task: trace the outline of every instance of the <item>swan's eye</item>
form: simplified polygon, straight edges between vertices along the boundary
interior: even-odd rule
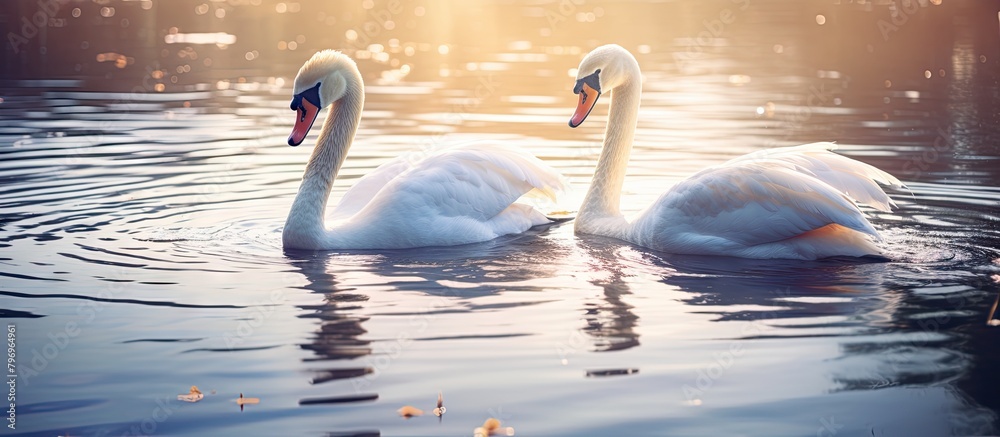
[[[574,94],[580,94],[582,90],[583,85],[586,84],[595,91],[601,94],[601,90],[599,74],[602,71],[599,69],[592,74],[582,78],[578,80],[576,85],[574,88]]]
[[[322,107],[320,100],[319,89],[322,83],[318,83],[313,87],[306,90],[299,94],[299,99],[304,99],[311,103],[318,108]]]
[[[598,69],[592,74],[582,79],[583,82],[588,85],[596,91],[601,93],[601,88],[599,75],[602,70]]]
[[[319,88],[322,83],[317,83],[315,86],[300,93],[294,95],[290,105],[290,108],[297,111],[304,108],[303,105],[303,100],[307,101],[317,108],[321,107],[319,93]]]

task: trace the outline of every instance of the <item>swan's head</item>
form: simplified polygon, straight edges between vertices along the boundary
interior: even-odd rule
[[[573,91],[580,96],[577,108],[569,122],[570,127],[577,127],[584,121],[594,107],[600,95],[617,87],[638,76],[639,66],[633,55],[621,46],[614,44],[608,44],[597,48],[588,53],[581,62],[578,71],[576,83]]]
[[[288,139],[289,146],[297,146],[303,141],[322,108],[330,105],[343,97],[353,87],[363,87],[356,64],[351,58],[340,52],[333,50],[325,50],[316,53],[301,67],[294,81],[293,98],[290,107],[297,112],[296,120],[291,134]]]

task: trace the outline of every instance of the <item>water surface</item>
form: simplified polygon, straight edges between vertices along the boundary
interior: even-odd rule
[[[988,325],[997,297],[1000,185],[997,66],[1000,31],[994,2],[920,1],[915,9],[868,2],[811,1],[614,2],[573,0],[471,2],[419,1],[330,4],[262,2],[118,2],[71,4],[55,14],[68,23],[30,41],[19,55],[6,46],[0,109],[0,317],[17,328],[17,435],[466,435],[491,416],[523,435],[982,435],[998,433],[997,327]],[[467,141],[491,141],[525,147],[568,176],[574,189],[557,208],[575,208],[593,173],[608,109],[603,102],[578,130],[565,126],[574,106],[573,71],[587,50],[613,41],[634,52],[644,73],[642,108],[622,208],[635,213],[670,186],[698,169],[763,148],[835,139],[841,153],[896,174],[910,189],[891,193],[899,207],[890,214],[864,209],[884,237],[889,262],[746,260],[668,255],[603,238],[573,235],[571,222],[471,246],[398,251],[310,252],[282,251],[281,229],[316,133],[297,149],[284,143],[291,128],[290,84],[299,65],[318,48],[339,48],[358,58],[368,89],[363,123],[333,192],[333,202],[363,174],[394,157]],[[210,31],[237,36],[231,44],[166,43],[182,35]],[[36,7],[23,1],[2,15],[10,24]],[[192,405],[175,399],[196,384],[207,396]],[[422,408],[428,415],[404,420],[394,412],[405,404]],[[440,420],[429,413],[441,391],[448,413]],[[242,393],[262,400],[241,410],[234,400]],[[125,56],[121,66],[97,56],[108,51]]]

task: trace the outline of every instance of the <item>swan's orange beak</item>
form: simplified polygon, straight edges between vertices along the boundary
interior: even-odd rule
[[[582,83],[580,89],[579,95],[580,97],[578,105],[569,122],[569,126],[573,128],[578,127],[587,117],[594,107],[601,93],[593,88],[588,83]]]
[[[302,143],[312,126],[318,115],[320,108],[310,102],[306,99],[302,99],[300,104],[296,111],[296,121],[287,142],[291,146],[296,146]]]

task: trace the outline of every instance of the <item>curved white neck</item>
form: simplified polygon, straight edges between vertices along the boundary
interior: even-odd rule
[[[641,77],[637,67],[629,75],[625,82],[612,89],[608,121],[601,154],[597,164],[592,182],[576,219],[576,228],[583,232],[622,238],[628,226],[620,211],[621,192],[631,152],[636,126],[641,94]]]
[[[346,94],[331,105],[330,112],[323,124],[315,147],[305,170],[299,190],[294,200],[284,227],[283,236],[286,243],[291,239],[297,242],[296,246],[323,246],[323,240],[336,237],[327,233],[325,226],[325,211],[334,180],[345,159],[358,127],[364,102],[364,93],[363,86],[360,81],[353,86],[348,86]]]

